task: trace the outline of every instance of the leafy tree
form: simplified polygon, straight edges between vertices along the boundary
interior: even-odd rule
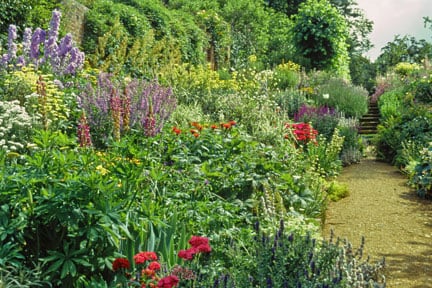
[[[331,5],[338,9],[345,19],[349,28],[350,35],[347,40],[349,45],[349,50],[350,56],[353,54],[360,54],[369,50],[372,46],[371,42],[368,38],[373,28],[373,22],[367,19],[362,9],[358,8],[356,0],[328,0]],[[297,14],[301,4],[306,2],[306,0],[265,0],[266,4],[270,7],[279,12],[284,13],[289,17]]]
[[[397,34],[392,42],[388,42],[386,46],[381,49],[382,52],[375,62],[379,73],[385,73],[389,68],[395,66],[398,62],[421,63],[425,58],[432,59],[432,44],[423,39],[418,40],[414,37],[406,35],[402,37]]]
[[[310,0],[301,4],[298,13],[294,18],[293,37],[299,58],[299,62],[309,69],[329,70],[342,77],[348,77],[348,47],[346,41],[349,34],[345,20],[339,12],[327,0]]]
[[[235,1],[226,1],[222,8],[222,15],[230,25],[232,33],[232,53],[231,58],[234,66],[240,66],[247,62],[247,58],[253,54],[257,56],[259,60],[263,60],[267,52],[269,37],[269,14],[266,12],[264,4],[261,0],[239,0]]]
[[[361,86],[368,90],[370,94],[373,92],[374,87],[376,84],[375,80],[376,76],[376,66],[368,59],[363,56],[359,55],[352,55],[350,63],[350,74],[352,83],[357,86]]]

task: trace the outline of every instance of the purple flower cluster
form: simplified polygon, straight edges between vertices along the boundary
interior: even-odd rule
[[[54,73],[61,75],[66,75],[75,74],[83,65],[85,56],[73,43],[71,34],[68,34],[59,41],[58,41],[61,13],[57,10],[52,11],[52,17],[49,30],[47,32],[41,28],[37,28],[32,35],[31,28],[26,28],[23,35],[21,56],[17,57],[17,46],[15,42],[17,38],[15,25],[10,25],[8,40],[8,53],[1,56],[0,67],[4,68],[11,64],[19,66],[24,66],[31,63],[37,68],[43,65],[49,66]],[[40,51],[44,48],[43,55]]]
[[[315,107],[307,106],[304,103],[294,115],[294,121],[297,122],[310,122],[311,117],[312,118],[317,118],[328,116],[336,116],[336,112],[334,108],[330,108],[326,106]]]
[[[98,78],[97,85],[95,89],[90,83],[83,89],[78,99],[79,107],[84,110],[87,116],[89,124],[94,132],[100,137],[107,137],[106,133],[109,131],[114,134],[114,138],[118,138],[119,131],[123,133],[130,130],[139,131],[146,136],[154,136],[162,130],[164,124],[176,107],[176,100],[170,88],[166,88],[161,86],[157,83],[137,79],[133,79],[127,83],[123,84],[116,82],[112,75],[105,73],[101,73]]]

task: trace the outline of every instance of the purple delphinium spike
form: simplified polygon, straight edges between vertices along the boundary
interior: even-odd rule
[[[40,28],[36,28],[32,36],[30,48],[30,58],[33,62],[35,64],[36,68],[36,70],[40,63],[39,57],[40,51],[40,44],[45,42],[45,34],[46,34],[44,30]]]
[[[49,59],[55,63],[57,60],[56,58],[58,57],[57,53],[58,47],[57,43],[59,32],[60,23],[61,15],[60,11],[56,10],[55,9],[52,13],[52,17],[50,22],[50,26],[47,39],[45,39],[45,61]]]
[[[15,41],[17,37],[17,28],[15,25],[11,25],[9,26],[8,35],[8,60],[10,61],[16,59],[17,47]]]
[[[30,58],[31,43],[32,37],[32,29],[30,28],[25,28],[24,30],[22,43],[23,55],[26,58]]]

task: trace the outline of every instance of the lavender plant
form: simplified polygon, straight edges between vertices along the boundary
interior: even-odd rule
[[[382,274],[385,264],[384,259],[374,264],[363,258],[364,238],[358,250],[354,248],[348,241],[339,239],[334,241],[332,236],[328,241],[315,239],[309,235],[302,235],[286,232],[282,220],[279,229],[272,235],[260,231],[259,224],[255,225],[256,233],[252,242],[248,247],[243,257],[251,257],[250,261],[242,260],[244,265],[240,266],[219,278],[215,280],[214,287],[330,287],[334,288],[339,287],[385,287],[385,279]],[[233,242],[232,248],[239,256],[239,248]]]
[[[164,124],[169,118],[176,106],[176,100],[171,89],[160,86],[156,81],[150,82],[137,79],[133,79],[125,83],[116,80],[111,74],[101,73],[98,78],[97,86],[93,87],[89,82],[82,91],[78,100],[79,106],[86,114],[94,143],[97,145],[105,143],[110,137],[118,141],[121,136],[131,131],[139,133],[145,136],[153,136],[160,132]]]
[[[53,10],[49,30],[46,31],[40,28],[36,28],[33,34],[31,28],[26,28],[23,33],[21,49],[18,49],[18,45],[14,42],[18,39],[16,32],[16,25],[9,25],[8,42],[8,46],[7,53],[2,55],[0,62],[0,69],[9,69],[9,67],[15,70],[28,65],[33,64],[37,69],[42,67],[47,69],[58,75],[73,75],[83,66],[85,55],[74,45],[71,34],[67,34],[66,36],[59,40],[59,31],[61,16],[60,10]]]

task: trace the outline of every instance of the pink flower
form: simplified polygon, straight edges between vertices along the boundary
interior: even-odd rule
[[[179,280],[177,276],[171,275],[163,278],[158,282],[158,286],[157,287],[167,288],[171,288],[176,286],[178,284]]]

